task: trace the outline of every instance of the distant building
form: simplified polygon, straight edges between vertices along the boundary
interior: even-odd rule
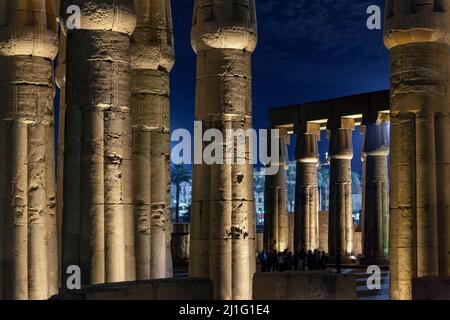
[[[257,218],[256,219],[257,225],[263,225],[264,223],[264,197],[265,181],[264,168],[258,169],[255,168],[253,174],[254,172],[254,194]]]
[[[190,209],[192,204],[192,184],[190,183],[183,183],[182,185],[181,183],[180,202],[180,218],[183,219],[188,218]],[[175,216],[174,214],[176,206],[176,188],[174,184],[172,184],[171,189],[171,208],[173,212],[173,216]]]

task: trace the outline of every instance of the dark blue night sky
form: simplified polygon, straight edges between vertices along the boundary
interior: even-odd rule
[[[254,124],[256,128],[264,128],[268,126],[268,109],[276,107],[372,91],[387,89],[389,85],[389,58],[387,49],[383,45],[382,30],[370,30],[366,28],[367,7],[374,4],[383,8],[384,0],[256,0],[259,26],[259,43],[253,59],[254,99]],[[172,128],[193,128],[195,101],[195,56],[190,45],[190,32],[194,0],[172,0],[177,61],[172,74]],[[354,171],[360,171],[359,151],[361,142],[358,131],[355,131],[355,150]],[[323,154],[326,150],[328,141],[322,141],[320,147]]]

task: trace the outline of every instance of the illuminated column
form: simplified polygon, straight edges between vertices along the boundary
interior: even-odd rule
[[[130,111],[130,38],[136,23],[132,0],[117,1],[109,0],[95,1],[67,0],[62,2],[61,15],[67,20],[67,6],[76,5],[81,8],[81,22],[80,29],[68,30],[67,57],[66,121],[65,130],[63,240],[63,269],[76,264],[82,268],[82,284],[94,284],[134,280],[134,252],[132,178],[132,131]]]
[[[133,162],[134,182],[134,196],[136,227],[136,261],[137,279],[142,280],[164,278],[171,276],[168,272],[170,268],[166,264],[167,256],[170,252],[170,246],[167,252],[167,241],[170,245],[170,202],[167,195],[168,182],[170,186],[170,127],[169,74],[174,64],[173,32],[170,0],[135,0],[137,26],[132,38],[131,53],[132,77]]]
[[[450,187],[450,124],[449,83],[448,79],[449,59],[448,35],[450,16],[450,7],[447,1],[436,1],[388,0],[387,4],[386,17],[385,43],[391,52],[391,149],[390,172],[390,244],[391,298],[396,299],[411,299],[411,279],[429,276],[450,276],[450,195],[448,191]]]
[[[297,149],[296,153],[297,165],[296,194],[295,226],[294,233],[294,246],[296,252],[302,249],[311,250],[319,249],[319,228],[318,187],[318,180],[317,171],[319,162],[318,145],[318,137],[320,137],[320,125],[310,125],[316,130],[302,130],[299,134],[297,140]]]
[[[365,139],[363,152],[365,160],[365,173],[364,177],[365,181],[364,218],[363,232],[364,254],[363,262],[366,264],[376,264],[383,265],[387,263],[388,259],[389,202],[388,191],[388,172],[389,138],[388,123],[384,122],[380,124],[368,124],[366,127]]]
[[[225,147],[224,154],[246,147],[243,154],[237,154],[231,159],[232,164],[194,165],[193,176],[193,193],[190,277],[209,277],[214,281],[216,299],[251,299],[252,281],[255,265],[255,239],[256,235],[253,184],[253,165],[247,162],[250,146],[249,139],[245,138],[232,146],[230,150]],[[230,129],[238,129],[247,130],[252,128],[252,78],[251,57],[257,42],[255,0],[225,0],[220,2],[209,0],[196,0],[192,34],[192,43],[197,56],[197,84],[196,119],[202,123],[204,130],[214,128],[223,132],[226,140],[234,139],[225,132]]]
[[[0,299],[35,300],[46,299],[57,293],[58,277],[57,225],[55,203],[54,138],[53,105],[54,90],[52,61],[56,56],[58,48],[57,41],[56,3],[52,0],[25,1],[9,0],[0,3],[0,94],[2,105],[0,109],[0,181]]]
[[[353,154],[352,131],[354,127],[354,123],[353,119],[342,119],[341,126],[332,124],[330,145],[329,149],[330,167],[330,198],[329,221],[329,248],[330,256],[334,256],[339,248],[343,258],[348,258],[352,255],[353,247],[353,226],[352,203],[352,189],[351,162]]]
[[[366,192],[366,156],[364,153],[365,136],[366,132],[366,126],[362,125],[360,128],[360,132],[362,140],[361,158],[362,174],[361,180],[362,182],[362,186],[361,195],[362,197],[361,204],[360,225],[362,226],[361,230],[362,236],[362,250],[364,253],[364,230],[365,222],[364,224],[365,214]]]
[[[265,180],[265,194],[264,198],[265,212],[265,216],[264,249],[271,251],[276,250],[279,252],[288,249],[288,216],[287,203],[288,199],[287,190],[288,149],[287,151],[286,139],[290,138],[286,136],[279,139],[280,149],[279,163],[271,163],[272,167],[278,167],[278,172],[274,175],[266,175]]]

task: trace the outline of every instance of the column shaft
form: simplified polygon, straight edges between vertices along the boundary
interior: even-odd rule
[[[297,149],[297,155],[298,159],[297,166],[296,195],[296,201],[295,224],[294,234],[295,242],[294,247],[296,252],[302,249],[309,250],[314,250],[319,248],[319,224],[318,215],[319,211],[318,202],[318,174],[317,169],[319,160],[318,155],[318,151],[317,138],[315,134],[304,134],[298,136]]]
[[[82,268],[82,284],[93,284],[134,280],[134,228],[132,186],[132,132],[130,110],[130,60],[129,56],[130,36],[135,26],[135,18],[132,12],[132,1],[122,1],[120,7],[113,1],[103,1],[101,14],[91,14],[83,9],[90,8],[95,13],[99,3],[94,1],[74,1],[84,12],[81,29],[69,30],[67,49],[67,76],[64,181],[63,266],[77,265]],[[72,1],[64,1],[61,10],[62,17],[67,18],[66,9],[68,5],[73,5]]]
[[[386,16],[385,43],[391,52],[391,126],[390,199],[390,246],[391,298],[396,299],[412,299],[412,279],[430,276],[449,276],[450,265],[449,220],[450,199],[446,191],[450,182],[448,175],[450,170],[448,141],[450,124],[448,95],[449,85],[448,73],[449,65],[449,21],[450,7],[446,1],[436,1],[424,3],[409,0],[389,1],[388,12]]]
[[[387,122],[382,124],[369,124],[366,129],[364,148],[365,168],[364,182],[365,188],[364,197],[364,229],[363,238],[365,262],[375,264],[383,264],[387,262],[388,252],[389,209],[388,186],[388,158],[389,148],[388,135],[389,135]]]
[[[44,300],[57,293],[58,281],[58,259],[55,200],[54,139],[53,104],[54,90],[52,61],[57,53],[55,2],[41,0],[21,4],[17,1],[5,1],[0,14],[0,66],[2,70],[0,77],[0,99],[3,103],[0,113],[0,173],[2,177],[0,187],[0,299],[27,300]]]
[[[330,255],[334,256],[339,249],[341,254],[348,257],[352,255],[353,249],[353,226],[352,203],[352,188],[351,165],[351,160],[353,156],[352,141],[352,129],[334,129],[331,134],[330,149],[330,192],[329,227],[329,247]]]
[[[247,130],[252,128],[251,73],[251,55],[256,46],[256,28],[255,5],[253,0],[246,0],[238,4],[230,0],[221,3],[196,1],[192,37],[192,43],[197,56],[197,80],[196,119],[202,123],[204,130],[215,129],[221,131],[227,142],[223,144],[224,155],[233,151],[233,156],[227,164],[195,165],[193,173],[193,193],[190,277],[209,277],[214,281],[216,299],[251,299],[251,281],[255,266],[255,237],[253,179],[252,167],[248,160],[250,149],[250,139],[240,137],[236,139],[227,130]],[[242,154],[236,153],[242,146],[246,146]]]
[[[170,205],[170,105],[169,97],[170,93],[169,74],[174,64],[174,56],[172,22],[169,0],[137,0],[135,4],[137,16],[137,27],[133,35],[131,50],[132,72],[132,98],[134,177],[134,196],[136,227],[136,254],[137,278],[142,280],[164,278],[171,276],[172,264],[170,249],[170,233],[171,228]]]
[[[287,148],[283,138],[280,139],[280,152],[279,163],[276,164],[272,163],[272,166],[276,165],[279,169],[275,175],[266,175],[264,203],[265,207],[265,249],[269,251],[275,250],[281,252],[289,248],[288,239],[288,235],[287,186],[287,171],[286,169],[288,165]]]

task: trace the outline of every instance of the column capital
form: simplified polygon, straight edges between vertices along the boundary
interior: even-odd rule
[[[330,134],[329,155],[329,159],[348,160],[353,160],[353,148],[352,133],[352,129],[348,128],[337,128],[331,130]]]
[[[257,26],[256,17],[255,0],[242,0],[238,1],[232,0],[223,0],[219,2],[212,0],[195,0],[193,25],[192,32],[192,46],[196,52],[211,49],[230,49],[245,50],[251,52],[255,50],[257,43]]]
[[[131,35],[136,27],[136,17],[134,11],[134,0],[128,0],[61,0],[60,16],[66,24],[67,19],[71,17],[73,13],[67,12],[69,7],[76,6],[81,9],[80,26],[81,30],[108,31],[117,32]],[[69,30],[70,32],[74,30]]]
[[[450,4],[445,0],[421,1],[423,0],[386,0],[386,19],[384,41],[386,46],[390,49],[397,46],[413,43],[428,42],[433,42],[450,43]]]
[[[363,153],[367,156],[388,156],[389,152],[389,124],[385,122],[380,124],[373,123],[366,125],[366,131],[365,135]]]
[[[6,0],[1,2],[0,7],[0,55],[7,56],[33,56],[54,59],[56,56],[58,48],[57,43],[57,32],[58,28],[57,17],[57,11],[58,1],[50,0],[25,1],[13,0]]]
[[[156,70],[163,69],[168,72],[172,70],[175,60],[173,28],[171,6],[170,0],[135,0],[135,10],[137,18],[137,25],[132,37],[131,46],[131,64],[133,69],[145,69]]]

